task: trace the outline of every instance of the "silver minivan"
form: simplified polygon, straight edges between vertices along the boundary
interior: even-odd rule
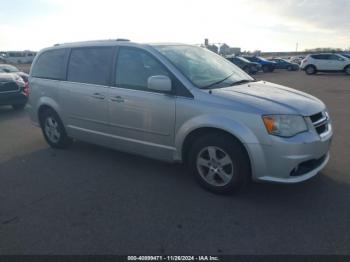
[[[186,164],[202,186],[216,193],[233,192],[250,180],[289,183],[301,182],[314,176],[328,163],[332,129],[331,122],[325,105],[315,97],[287,87],[263,81],[257,81],[222,57],[200,47],[181,44],[141,44],[118,40],[107,40],[54,45],[39,52],[33,63],[29,77],[30,89],[29,108],[31,119],[41,127],[45,138],[49,145],[56,148],[65,148],[75,139],[89,142],[169,162],[182,162]]]

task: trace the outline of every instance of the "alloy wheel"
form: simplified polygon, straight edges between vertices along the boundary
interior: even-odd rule
[[[220,186],[224,186],[228,184],[231,180],[233,176],[233,162],[231,158],[227,152],[220,148],[215,146],[207,146],[200,151],[197,157],[196,165],[199,173],[202,178],[209,184],[217,187]]]
[[[45,121],[45,133],[48,139],[53,143],[57,143],[59,140],[61,135],[58,129],[58,122],[52,117],[47,117]]]

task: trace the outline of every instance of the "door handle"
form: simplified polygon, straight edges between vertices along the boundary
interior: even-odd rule
[[[112,96],[110,100],[114,102],[123,103],[124,101],[124,99],[120,96],[114,96],[113,98]]]
[[[104,96],[99,93],[94,93],[92,96],[93,98],[102,100],[105,99],[105,96]]]

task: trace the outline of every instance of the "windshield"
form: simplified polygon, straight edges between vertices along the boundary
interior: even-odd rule
[[[0,65],[0,71],[7,72],[19,72],[19,71],[16,67],[9,65]]]
[[[244,82],[254,81],[254,79],[230,62],[224,58],[208,50],[201,47],[182,45],[161,45],[153,47],[156,49],[162,54],[176,67],[196,86],[199,88],[216,88],[229,86],[239,82]]]

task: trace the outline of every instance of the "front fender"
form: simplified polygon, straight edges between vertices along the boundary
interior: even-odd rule
[[[177,154],[176,158],[179,160],[182,160],[182,150],[183,144],[187,136],[193,131],[202,128],[214,128],[222,130],[227,132],[231,134],[241,141],[241,143],[245,144],[254,143],[259,143],[258,139],[252,131],[242,123],[232,118],[226,116],[218,115],[202,115],[190,119],[183,124],[176,133],[175,141],[175,145]]]

